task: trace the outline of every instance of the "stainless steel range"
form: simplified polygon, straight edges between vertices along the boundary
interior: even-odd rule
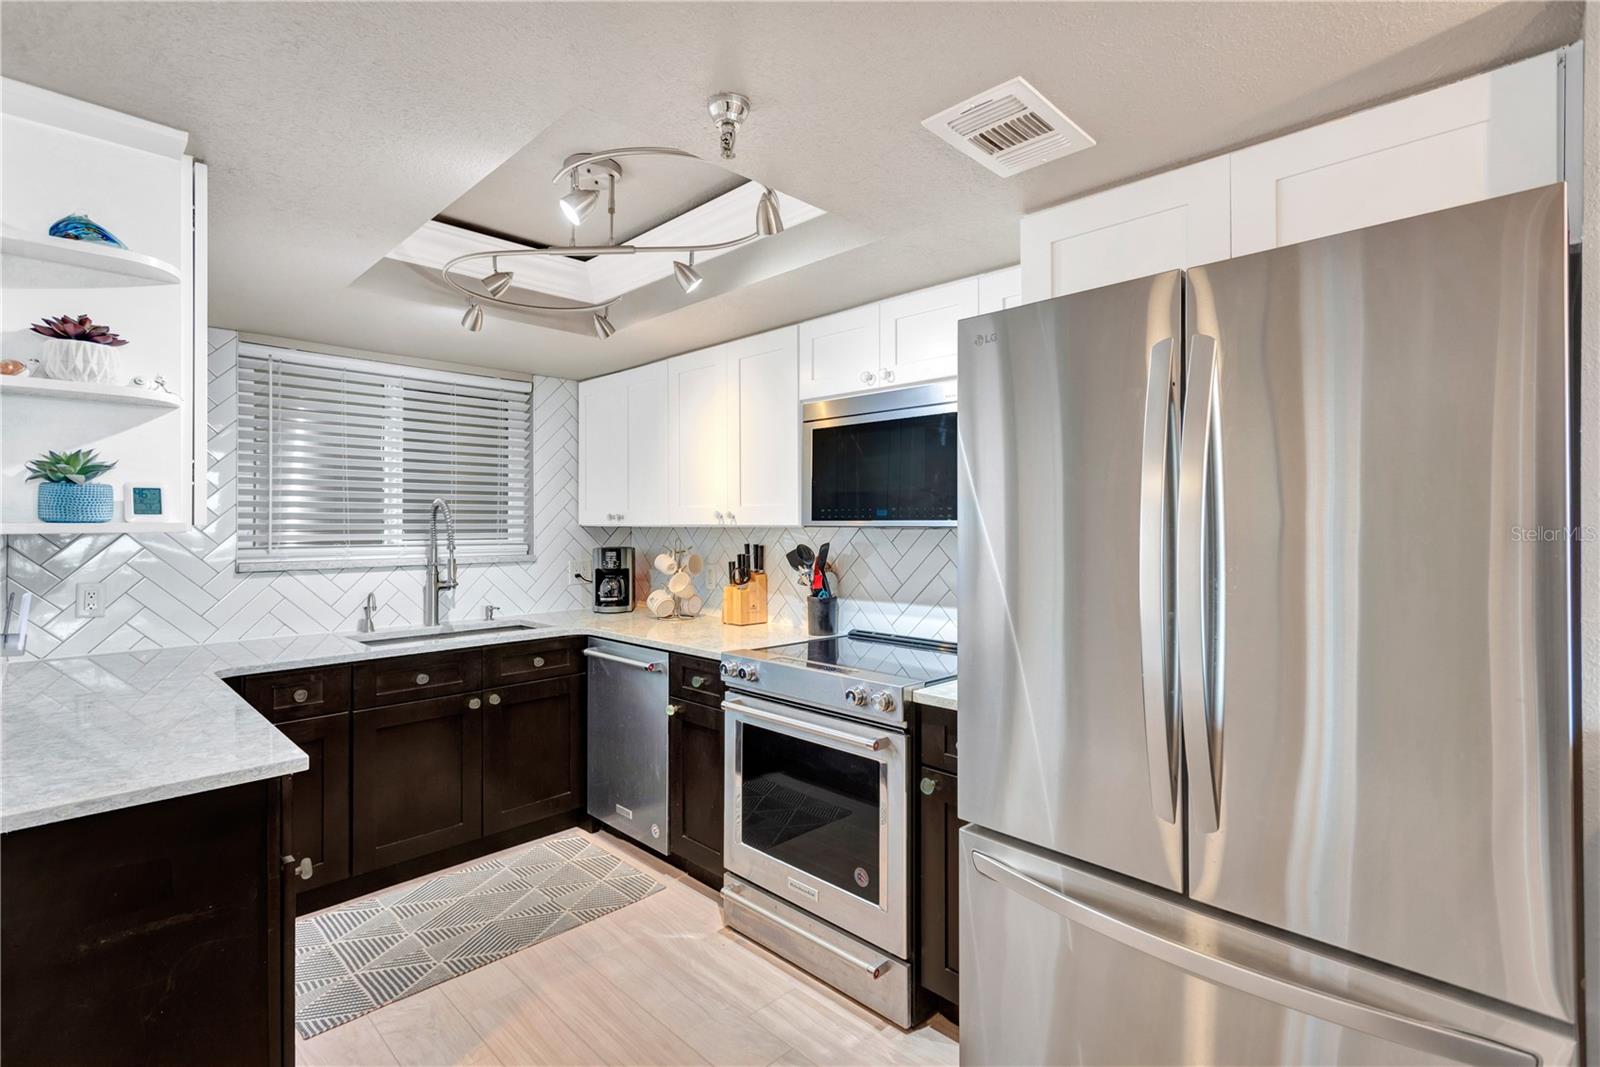
[[[914,1022],[910,951],[908,867],[908,701],[914,688],[956,675],[955,645],[854,630],[845,636],[724,654],[720,667],[729,689],[725,703],[725,922],[904,1027]]]

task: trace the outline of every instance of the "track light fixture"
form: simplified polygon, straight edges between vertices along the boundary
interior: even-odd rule
[[[591,312],[595,334],[604,340],[616,332],[608,317],[610,303],[541,305],[505,297],[514,281],[512,272],[499,270],[498,258],[516,256],[592,256],[646,253],[662,253],[676,256],[687,253],[687,260],[673,259],[673,275],[685,295],[694,292],[704,281],[695,264],[695,253],[722,252],[784,231],[777,192],[765,187],[757,198],[754,232],[730,240],[688,245],[646,246],[614,243],[616,187],[623,174],[618,158],[637,156],[697,157],[679,148],[638,146],[569,156],[553,177],[552,184],[566,183],[570,190],[557,201],[564,218],[575,230],[571,245],[467,253],[447,261],[441,272],[444,283],[469,301],[461,324],[473,333],[482,330],[485,304],[533,312]],[[733,159],[734,142],[739,128],[750,112],[750,101],[737,93],[716,93],[706,104],[718,132],[718,145],[724,159]],[[607,194],[608,213],[613,229],[610,244],[578,246],[575,229],[594,211],[603,190]],[[493,270],[473,287],[452,272],[465,263],[490,259]]]

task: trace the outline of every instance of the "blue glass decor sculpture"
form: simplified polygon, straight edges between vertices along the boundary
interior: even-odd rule
[[[85,215],[79,214],[70,214],[52,223],[48,231],[50,236],[54,237],[112,245],[118,248],[127,248],[120,239]]]

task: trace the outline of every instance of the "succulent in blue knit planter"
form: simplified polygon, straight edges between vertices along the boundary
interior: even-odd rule
[[[38,516],[41,521],[59,523],[101,523],[110,521],[115,513],[113,488],[107,484],[92,484],[94,479],[112,470],[117,464],[101,462],[93,450],[78,450],[68,453],[49,452],[28,464],[28,481],[40,480],[37,505]]]

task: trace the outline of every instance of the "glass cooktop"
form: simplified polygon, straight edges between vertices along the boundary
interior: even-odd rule
[[[956,647],[953,643],[852,630],[848,635],[738,652],[738,657],[846,675],[861,675],[900,681],[904,684],[926,683],[955,676],[957,672]]]

